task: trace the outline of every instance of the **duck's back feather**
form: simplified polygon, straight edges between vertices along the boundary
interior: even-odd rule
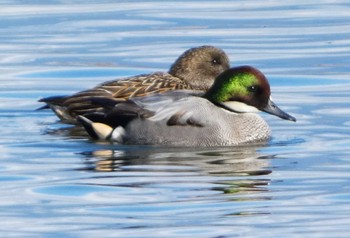
[[[68,123],[76,123],[76,115],[82,115],[90,113],[103,111],[102,107],[90,101],[90,99],[94,97],[109,98],[114,98],[121,101],[125,101],[133,97],[140,97],[153,94],[165,92],[178,89],[191,89],[191,86],[180,79],[171,75],[168,73],[158,72],[151,74],[145,74],[112,81],[106,82],[91,89],[79,92],[70,96],[57,96],[44,98],[38,101],[44,102],[48,105],[41,108],[50,108],[64,121]]]

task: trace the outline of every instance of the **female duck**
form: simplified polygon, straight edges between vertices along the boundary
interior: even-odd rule
[[[92,97],[102,97],[115,98],[121,100],[126,100],[132,97],[149,95],[155,93],[161,93],[172,90],[179,89],[193,89],[206,91],[212,84],[217,76],[224,71],[229,68],[229,60],[226,54],[222,50],[212,46],[202,46],[195,48],[189,49],[180,56],[171,67],[168,73],[159,72],[135,76],[103,83],[91,89],[79,92],[69,96],[55,96],[41,99],[40,102],[45,102],[47,105],[41,108],[51,108],[61,120],[67,123],[76,123],[76,116],[88,113],[97,112],[103,109],[99,106],[91,103],[87,98]]]
[[[127,144],[139,144],[185,146],[227,146],[266,141],[271,134],[268,125],[256,112],[263,111],[287,120],[296,121],[296,119],[281,110],[271,101],[269,84],[265,76],[258,69],[248,66],[242,66],[229,69],[220,75],[215,81],[213,85],[202,97],[190,95],[194,92],[175,91],[164,94],[131,99],[125,102],[120,103],[106,99],[91,99],[94,103],[98,103],[104,107],[109,108],[109,112],[102,117],[103,123],[94,121],[99,115],[79,116],[79,120],[90,135],[96,139],[108,139]]]

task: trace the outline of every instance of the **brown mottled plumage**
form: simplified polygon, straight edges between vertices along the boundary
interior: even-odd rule
[[[229,60],[227,56],[222,50],[212,46],[203,46],[195,48],[189,49],[180,56],[170,68],[169,73],[162,72],[158,72],[150,74],[146,74],[105,82],[91,89],[85,90],[69,96],[55,96],[42,99],[38,101],[48,104],[44,108],[50,108],[56,113],[59,118],[68,123],[76,123],[76,116],[103,110],[103,108],[92,103],[89,99],[92,97],[101,97],[114,98],[121,101],[124,101],[130,98],[149,95],[155,93],[163,93],[171,90],[182,89],[190,89],[206,91],[212,84],[217,76],[224,71],[229,68]]]

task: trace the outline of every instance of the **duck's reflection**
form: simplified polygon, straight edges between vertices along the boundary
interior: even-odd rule
[[[225,194],[254,193],[268,191],[267,186],[270,181],[266,176],[272,172],[269,168],[269,160],[270,156],[263,155],[256,151],[262,146],[246,146],[230,148],[217,148],[204,150],[184,148],[166,148],[141,146],[120,146],[119,149],[100,149],[88,152],[84,152],[85,157],[86,169],[101,172],[129,172],[141,173],[145,176],[159,176],[159,172],[164,176],[179,176],[193,178],[197,181],[201,176],[215,185],[211,189],[217,191],[221,191]],[[241,200],[248,198],[234,198]],[[265,198],[260,197],[260,199],[269,199]]]
[[[272,171],[266,169],[269,164],[268,159],[272,156],[268,156],[257,153],[258,146],[251,146],[227,148],[197,149],[187,148],[169,148],[159,147],[137,146],[118,146],[118,149],[99,149],[83,153],[86,157],[86,163],[90,165],[90,169],[97,171],[117,171],[122,170],[121,166],[142,165],[159,165],[179,167],[190,167],[197,171],[201,171],[208,174],[225,175],[260,175],[268,174]]]

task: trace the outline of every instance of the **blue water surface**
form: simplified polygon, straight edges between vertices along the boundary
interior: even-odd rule
[[[0,237],[350,237],[350,102],[350,4],[346,0],[326,1],[240,1],[110,1],[29,1],[10,0],[2,2],[0,10],[0,184]],[[272,138],[267,145],[209,148],[176,148],[153,146],[116,145],[90,140],[78,130],[62,123],[49,110],[35,111],[43,105],[36,100],[46,96],[71,94],[111,79],[156,71],[166,71],[178,56],[186,49],[202,45],[212,45],[222,48],[229,55],[232,65],[252,65],[259,68],[270,80],[274,102],[298,119],[294,123],[261,113],[272,129]]]

